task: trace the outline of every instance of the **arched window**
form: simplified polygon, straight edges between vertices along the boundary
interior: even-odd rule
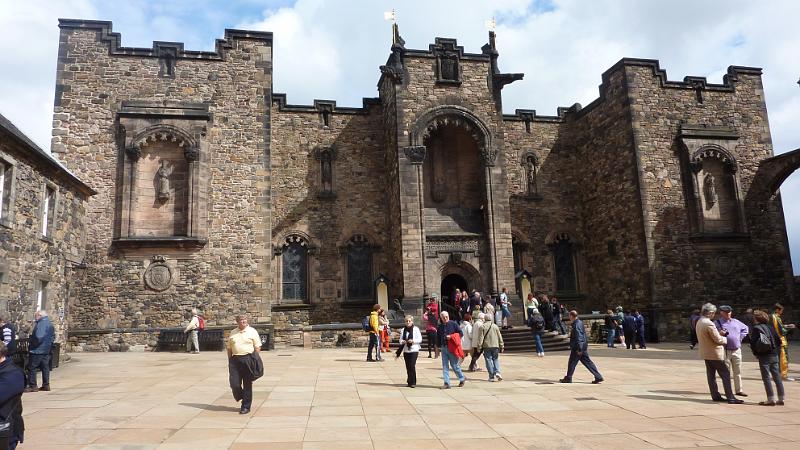
[[[373,291],[372,286],[373,277],[372,274],[372,255],[373,249],[364,235],[354,235],[347,243],[347,253],[346,257],[347,273],[347,289],[348,299],[367,299],[372,298]]]
[[[549,246],[553,255],[555,273],[556,289],[557,292],[571,291],[577,291],[577,280],[575,268],[575,264],[574,245],[567,233],[559,233]]]
[[[692,155],[691,166],[694,174],[696,210],[699,221],[698,231],[702,233],[732,233],[743,232],[743,222],[740,211],[739,198],[736,178],[737,166],[735,159],[726,149],[712,145],[706,145]]]
[[[308,244],[306,240],[299,236],[292,235],[286,238],[282,251],[282,296],[283,300],[292,301],[308,301]]]

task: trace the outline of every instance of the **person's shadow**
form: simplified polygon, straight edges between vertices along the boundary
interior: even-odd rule
[[[188,403],[179,403],[179,405],[191,407],[208,411],[231,412],[236,412],[240,411],[240,407],[234,407],[219,405],[208,404]]]

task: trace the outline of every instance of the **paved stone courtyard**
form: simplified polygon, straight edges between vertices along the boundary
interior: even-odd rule
[[[572,385],[553,383],[563,375],[568,353],[552,353],[541,359],[528,355],[501,355],[501,364],[505,382],[489,383],[484,372],[469,374],[466,387],[442,391],[440,360],[421,358],[418,365],[419,387],[406,389],[403,360],[364,363],[364,351],[355,349],[315,350],[290,349],[264,353],[266,376],[256,382],[253,413],[241,417],[227,387],[226,359],[223,352],[208,352],[197,355],[178,353],[79,353],[52,373],[53,392],[24,394],[27,439],[20,449],[312,449],[429,449],[598,448],[629,449],[702,447],[752,449],[798,449],[800,440],[800,382],[787,383],[788,406],[764,408],[755,404],[765,396],[753,357],[748,354],[744,372],[747,405],[713,404],[708,397],[703,364],[685,345],[665,344],[641,352],[595,347],[590,351],[607,381],[601,385],[590,385],[591,376],[580,366]]]

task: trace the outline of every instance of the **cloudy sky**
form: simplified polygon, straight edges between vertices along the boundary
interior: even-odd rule
[[[125,2],[82,0],[0,0],[0,111],[46,150],[49,146],[58,37],[58,17],[112,20],[124,46],[151,47],[153,40],[184,42],[188,50],[214,50],[214,39],[222,37],[225,27],[274,31],[274,91],[288,94],[289,103],[310,104],[314,98],[332,99],[344,106],[361,106],[361,97],[377,97],[378,66],[386,61],[391,32],[382,12],[396,8],[398,24],[408,47],[426,49],[436,36],[453,37],[469,52],[478,53],[487,39],[486,20],[495,17],[501,70],[526,73],[525,79],[504,88],[504,110],[511,113],[517,108],[535,109],[541,114],[555,114],[556,108],[578,102],[586,105],[597,97],[601,73],[623,57],[658,58],[672,80],[682,80],[685,75],[703,76],[718,84],[730,64],[762,67],[775,154],[800,148],[800,34],[797,30],[800,2],[793,0],[758,2],[747,0],[674,0],[667,2],[636,0],[434,0],[225,0],[129,0]],[[800,171],[781,186],[796,274],[800,274]]]

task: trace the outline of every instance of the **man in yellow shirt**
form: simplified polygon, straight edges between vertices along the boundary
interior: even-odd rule
[[[251,372],[248,362],[251,354],[260,352],[261,342],[258,332],[248,325],[248,318],[244,315],[237,315],[236,320],[238,327],[230,333],[227,343],[227,350],[229,361],[229,380],[234,399],[242,402],[239,414],[246,414],[250,412],[253,397]]]

